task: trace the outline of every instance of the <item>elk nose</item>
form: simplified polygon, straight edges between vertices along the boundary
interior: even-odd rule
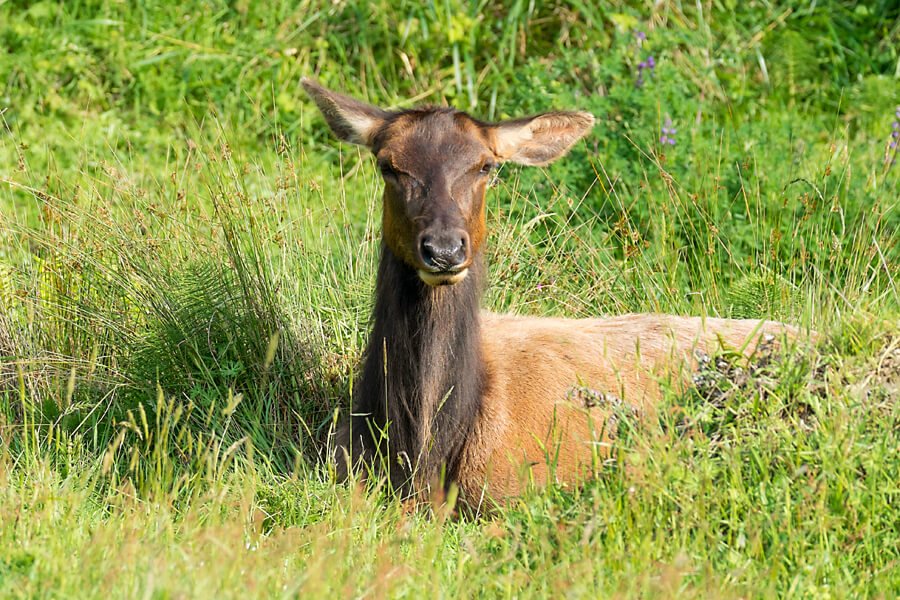
[[[460,229],[439,234],[426,234],[422,236],[419,248],[423,264],[430,269],[436,271],[451,271],[462,266],[468,260],[468,234]]]

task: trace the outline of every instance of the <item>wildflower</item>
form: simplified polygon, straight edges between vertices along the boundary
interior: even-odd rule
[[[898,145],[898,141],[900,141],[900,105],[896,109],[895,114],[896,120],[892,124],[891,141],[889,145],[891,149],[897,149]]]
[[[898,151],[898,147],[900,147],[900,106],[897,106],[894,114],[895,119],[891,125],[891,132],[889,144],[885,152],[884,162],[886,169],[892,168],[896,161]]]
[[[641,88],[644,82],[644,71],[652,73],[655,68],[655,59],[651,54],[646,60],[642,61],[638,64],[638,71],[636,83],[636,87]]]
[[[638,41],[638,42],[642,42],[646,40],[646,33],[640,30],[636,30],[634,33],[635,37]]]
[[[668,115],[661,129],[660,144],[668,144],[673,146],[676,144],[675,135],[678,131],[673,126],[673,122]]]

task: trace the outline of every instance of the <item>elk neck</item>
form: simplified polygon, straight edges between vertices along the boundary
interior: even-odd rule
[[[379,430],[388,435],[372,441],[390,470],[389,479],[396,489],[422,489],[441,480],[445,486],[456,478],[461,451],[479,413],[485,379],[479,328],[479,304],[484,276],[483,256],[479,252],[464,279],[453,285],[433,287],[424,283],[414,269],[396,257],[383,243],[377,278],[372,332],[368,343],[354,412],[370,423],[358,423],[379,437]]]

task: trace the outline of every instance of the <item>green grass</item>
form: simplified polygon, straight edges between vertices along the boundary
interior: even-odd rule
[[[0,597],[492,596],[667,597],[894,597],[900,593],[900,235],[900,174],[888,146],[900,94],[898,81],[900,14],[891,2],[748,3],[524,2],[185,2],[148,5],[102,1],[0,3],[0,354]],[[814,353],[793,353],[748,375],[714,362],[694,391],[668,394],[659,423],[620,422],[618,449],[597,480],[578,488],[539,489],[486,516],[456,518],[440,505],[411,512],[380,489],[336,484],[317,457],[336,410],[347,407],[365,338],[378,249],[380,179],[364,152],[334,142],[298,85],[303,74],[386,107],[445,102],[490,119],[554,108],[590,109],[600,123],[569,157],[547,169],[503,168],[489,196],[490,280],[485,305],[497,311],[578,317],[640,311],[778,318],[815,327],[822,337]],[[653,55],[657,67],[637,86],[638,63]],[[658,140],[668,117],[677,131],[674,147]]]

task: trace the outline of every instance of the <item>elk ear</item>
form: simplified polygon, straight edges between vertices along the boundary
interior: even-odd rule
[[[371,147],[374,137],[377,132],[390,116],[388,112],[345,95],[328,90],[312,79],[305,78],[300,82],[304,88],[314,101],[333,132],[339,139],[352,143]]]
[[[593,127],[595,119],[592,114],[585,112],[552,112],[531,117],[502,122],[491,126],[494,142],[494,152],[501,159],[525,165],[540,166],[548,164],[561,157]]]

